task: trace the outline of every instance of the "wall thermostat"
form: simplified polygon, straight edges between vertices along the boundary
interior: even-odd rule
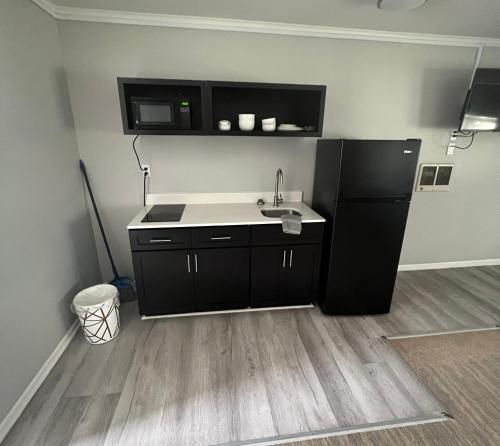
[[[431,192],[440,191],[448,191],[450,183],[451,175],[454,165],[452,164],[421,164],[415,191],[427,191]]]

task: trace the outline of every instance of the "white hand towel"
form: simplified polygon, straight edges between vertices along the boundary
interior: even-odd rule
[[[299,215],[286,214],[281,216],[283,233],[292,234],[298,235],[301,234],[302,226],[302,217]]]

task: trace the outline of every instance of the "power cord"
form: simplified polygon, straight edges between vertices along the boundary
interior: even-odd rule
[[[143,171],[143,205],[145,208],[146,204],[146,188],[147,172],[145,171]]]
[[[133,148],[133,150],[135,154],[139,167],[140,170],[143,171],[142,165],[139,158],[135,145],[135,144],[137,140],[140,136],[141,135],[136,135],[134,139],[132,144]]]
[[[139,168],[143,174],[143,206],[146,206],[146,183],[148,174],[146,169],[144,169],[141,162],[135,146],[135,144],[137,140],[141,135],[136,135],[134,139],[132,144],[133,148],[139,167]]]
[[[470,132],[457,132],[456,135],[458,137],[469,137],[471,138],[470,142],[467,146],[463,147],[455,145],[454,147],[463,150],[465,150],[471,147],[474,141],[474,138],[477,132],[472,131]],[[459,134],[462,133],[464,134]]]
[[[462,131],[460,130],[455,132],[455,135],[461,137],[468,137],[473,136],[475,132],[473,131]]]

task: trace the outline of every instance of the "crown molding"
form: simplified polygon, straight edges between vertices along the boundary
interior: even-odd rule
[[[46,12],[53,17],[57,19],[57,10],[60,6],[56,6],[51,0],[32,0],[32,2]]]
[[[58,20],[149,26],[206,30],[239,32],[321,38],[371,41],[463,47],[478,47],[483,46],[500,47],[500,39],[492,38],[396,32],[373,30],[284,23],[203,17],[160,14],[85,8],[67,7],[54,4],[51,0],[32,0],[32,2],[44,10],[53,17]]]

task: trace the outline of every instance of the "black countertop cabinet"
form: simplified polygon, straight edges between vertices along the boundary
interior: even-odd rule
[[[321,246],[317,244],[310,245],[272,246],[252,247],[251,284],[251,307],[289,306],[310,304],[317,295],[318,277]]]
[[[199,249],[195,251],[195,273],[196,311],[207,311],[248,308],[249,302],[249,274],[250,252],[248,247],[242,248],[229,248]]]
[[[298,305],[311,303],[311,296],[317,296],[318,288],[319,270],[319,266],[321,254],[321,245],[316,244],[314,245],[293,245],[288,248],[285,265],[285,305]]]
[[[280,225],[209,227],[139,230],[129,230],[139,302],[140,314],[147,316],[242,309],[252,307],[268,307],[302,305],[316,301],[318,290],[318,279],[323,231],[323,223],[304,223],[302,234],[295,236],[283,233]]]
[[[284,258],[285,254],[285,248],[281,246],[265,246],[261,247],[256,247],[252,248],[251,270],[251,303],[252,307],[270,307],[283,305],[284,299],[284,293],[283,293],[285,278]]]
[[[167,250],[161,251],[134,252],[133,259],[139,298],[140,313],[144,315],[150,315],[180,313],[186,313],[195,311],[194,279],[191,269],[188,265],[190,261],[190,252],[186,250]]]

